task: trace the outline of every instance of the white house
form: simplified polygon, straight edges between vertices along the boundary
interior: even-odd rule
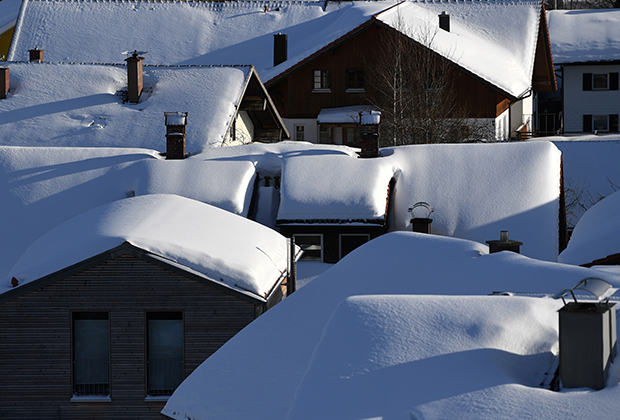
[[[555,65],[560,65],[562,77],[563,107],[563,131],[567,133],[582,132],[618,132],[618,116],[620,112],[620,94],[619,85],[620,63],[620,10],[557,10],[548,12],[549,28]]]

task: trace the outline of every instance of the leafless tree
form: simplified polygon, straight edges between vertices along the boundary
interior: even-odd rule
[[[468,115],[465,104],[456,97],[454,84],[456,71],[450,62],[434,52],[436,32],[427,27],[414,30],[406,26],[402,17],[398,16],[394,31],[386,29],[378,41],[379,48],[366,58],[367,80],[367,100],[382,112],[381,123],[381,146],[394,146],[406,144],[467,142],[493,138],[494,134],[490,123],[475,119]]]

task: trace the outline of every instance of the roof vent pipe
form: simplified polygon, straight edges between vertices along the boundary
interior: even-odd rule
[[[9,89],[10,76],[9,75],[9,68],[7,67],[5,68],[0,68],[0,100],[2,99],[6,99]]]
[[[287,34],[276,33],[278,34],[274,34],[274,67],[286,61],[287,59]]]
[[[431,226],[433,219],[430,218],[431,213],[435,210],[427,203],[423,202],[416,203],[410,208],[408,210],[411,214],[411,218],[410,222],[412,227],[412,231],[415,232],[429,234],[431,233]],[[428,212],[426,217],[422,217],[416,216],[415,209],[420,207],[426,209]]]
[[[167,141],[166,159],[184,159],[185,157],[186,129],[188,112],[165,112],[166,137]]]
[[[44,50],[38,49],[38,45],[34,47],[36,48],[29,50],[29,61],[32,62],[43,62],[43,54]]]
[[[142,62],[145,58],[139,56],[139,53],[145,53],[135,50],[130,57],[124,60],[127,62],[128,90],[128,103],[138,103],[143,89],[143,67]]]
[[[510,251],[520,253],[520,246],[524,244],[521,242],[509,239],[509,231],[500,231],[500,240],[490,240],[485,242],[489,245],[489,252],[490,254],[502,251]]]
[[[450,32],[450,16],[448,13],[447,15],[445,11],[441,11],[443,12],[439,15],[439,28],[448,32]]]

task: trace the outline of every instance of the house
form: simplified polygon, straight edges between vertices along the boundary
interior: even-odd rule
[[[87,211],[52,229],[32,244],[0,284],[0,369],[0,414],[3,419],[60,417],[66,419],[133,417],[159,419],[164,403],[181,381],[239,331],[283,298],[282,284],[287,277],[287,241],[275,231],[239,216],[197,201],[179,196],[154,194],[121,199]]]
[[[492,127],[488,138],[510,138],[518,132],[532,132],[536,92],[556,89],[543,5],[540,1],[496,2],[407,2],[397,5],[391,2],[219,2],[96,2],[78,1],[55,3],[39,0],[26,0],[16,26],[16,34],[8,60],[23,60],[35,45],[44,48],[50,61],[116,62],[128,44],[149,51],[148,62],[156,64],[214,64],[247,63],[255,66],[293,138],[316,143],[320,141],[347,142],[347,127],[323,127],[323,133],[318,132],[317,119],[323,109],[368,105],[365,93],[368,89],[363,52],[380,51],[379,40],[384,37],[404,39],[414,48],[425,43],[414,33],[403,38],[403,29],[396,24],[401,16],[414,28],[424,29],[435,38],[436,47],[430,50],[432,58],[446,65],[457,86],[458,104],[466,108],[468,116]],[[449,14],[450,32],[439,28],[439,14]]]
[[[304,419],[383,418],[398,419],[461,418],[466,420],[532,418],[561,419],[587,416],[590,411],[611,419],[617,414],[620,392],[615,362],[608,386],[601,392],[587,389],[552,391],[548,388],[558,363],[558,311],[563,301],[548,297],[589,277],[600,277],[616,286],[620,285],[620,274],[534,259],[508,252],[488,254],[485,246],[477,242],[409,232],[388,233],[353,251],[350,255],[257,320],[186,379],[168,401],[162,413],[174,419],[208,418],[269,420],[275,418]],[[254,338],[263,337],[263,346],[253,346]]]
[[[618,233],[620,229],[620,222],[618,218],[620,206],[620,192],[616,192],[606,197],[586,211],[575,227],[573,234],[567,247],[559,256],[558,260],[563,263],[585,266],[585,267],[600,266],[620,265],[620,244],[618,240]]]
[[[620,94],[619,85],[620,63],[618,59],[620,52],[620,12],[616,10],[593,9],[595,10],[555,10],[548,13],[550,35],[555,64],[559,66],[562,83],[562,123],[564,133],[597,133],[618,132],[618,115],[620,115]]]
[[[332,37],[329,45],[314,49],[304,57],[294,56],[265,73],[266,85],[294,137],[320,143],[331,138],[336,144],[349,144],[353,132],[344,125],[334,128],[334,134],[320,122],[317,133],[316,121],[327,109],[365,105],[378,95],[380,79],[388,77],[372,67],[389,45],[407,43],[403,55],[420,55],[419,50],[429,51],[427,68],[438,69],[451,86],[449,98],[460,111],[458,117],[488,125],[487,138],[498,139],[518,138],[535,131],[535,111],[536,93],[543,91],[554,91],[556,86],[544,8],[541,2],[432,2],[414,1],[400,3],[374,14],[357,26],[348,27],[345,35]],[[437,115],[456,118],[445,102]],[[399,53],[391,51],[387,61]],[[343,11],[342,21],[345,26],[347,22]],[[444,91],[442,86],[435,96]]]
[[[280,202],[276,224],[282,234],[295,239],[295,243],[304,250],[303,259],[331,263],[335,263],[359,246],[387,232],[391,192],[394,185],[395,170],[388,159],[358,159],[343,155],[325,156],[308,156],[294,157],[284,160],[282,167],[282,178],[280,192]]]
[[[185,149],[181,154],[196,153],[206,147],[240,144],[256,141],[278,141],[289,136],[286,129],[253,66],[155,66],[142,63],[142,57],[129,57],[127,63],[119,64],[24,62],[6,62],[1,81],[8,80],[6,99],[0,100],[0,122],[3,128],[0,134],[0,143],[4,145],[71,146],[93,145],[100,147],[146,147],[165,151],[166,139],[165,112],[185,112]],[[43,56],[45,50],[34,50]]]

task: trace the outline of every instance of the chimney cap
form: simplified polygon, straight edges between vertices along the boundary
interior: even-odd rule
[[[180,112],[165,112],[165,126],[172,126],[187,125],[187,118],[188,112]]]

